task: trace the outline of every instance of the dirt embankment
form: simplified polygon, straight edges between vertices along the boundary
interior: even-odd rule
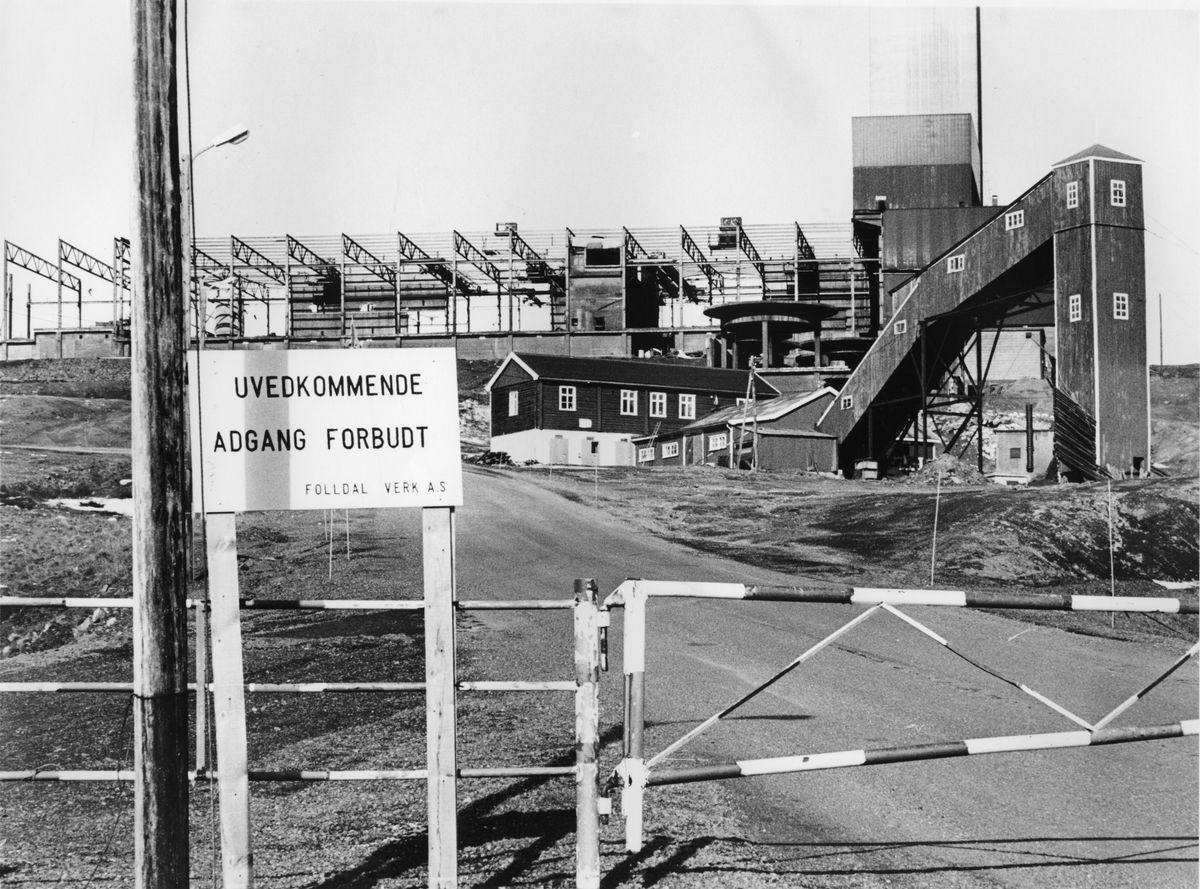
[[[946,457],[901,482],[848,482],[795,473],[744,473],[701,468],[682,470],[607,469],[595,476],[533,468],[522,471],[535,484],[553,483],[565,496],[598,503],[658,535],[680,540],[691,547],[796,573],[863,585],[986,587],[990,585],[1108,584],[1111,570],[1117,584],[1148,584],[1149,580],[1191,580],[1197,577],[1199,502],[1196,475],[1108,484],[1008,489],[985,483],[972,466]],[[56,452],[15,446],[127,448],[129,432],[129,365],[127,361],[67,360],[0,364],[0,516],[0,574],[11,595],[125,595],[128,591],[128,524],[106,515],[84,515],[39,507],[48,498],[129,497],[129,454]],[[1178,432],[1158,444],[1186,454],[1195,450],[1197,367],[1154,368],[1155,420]],[[499,362],[458,362],[464,452],[486,448],[487,396],[483,389]],[[1046,389],[1019,385],[993,395],[993,407],[1015,406]],[[66,627],[48,632],[46,643],[72,638]],[[6,633],[28,632],[7,614]],[[99,555],[80,559],[92,542]]]

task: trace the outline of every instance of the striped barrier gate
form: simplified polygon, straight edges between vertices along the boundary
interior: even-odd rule
[[[598,607],[596,585],[592,580],[576,580],[574,599],[501,601],[483,600],[454,602],[456,611],[569,610],[573,612],[575,678],[561,681],[453,681],[456,692],[574,692],[576,764],[570,766],[456,767],[455,779],[545,777],[574,778],[576,785],[576,884],[581,889],[598,889],[600,878],[599,847],[599,818],[609,813],[608,800],[599,794],[599,674],[601,666],[601,631],[608,623],[608,613]],[[229,783],[248,782],[287,782],[429,780],[428,768],[388,768],[368,770],[249,770],[242,759],[240,775],[204,768],[204,744],[197,740],[195,751],[198,768],[188,772],[189,780],[217,780],[224,811]],[[264,600],[236,599],[232,626],[213,621],[214,653],[241,641],[236,612],[248,610],[308,610],[413,611],[424,609],[424,600]],[[426,692],[427,682],[247,683],[241,680],[240,656],[235,669],[239,675],[236,690],[224,689],[226,694],[285,693],[297,694]],[[111,770],[0,770],[0,781],[133,781],[135,772],[131,768]],[[133,682],[0,682],[0,693],[133,693]],[[132,598],[61,598],[0,596],[0,607],[88,608],[132,608]],[[244,721],[229,756],[218,733],[217,759],[227,764],[246,748]],[[198,696],[197,716],[206,710],[202,700],[222,694],[219,682],[188,682],[191,693],[203,686],[205,694]],[[248,850],[248,836],[229,837],[222,811],[222,845]],[[212,602],[188,599],[186,604],[200,615],[211,612]],[[434,846],[439,825],[430,824],[430,844]],[[439,886],[457,885],[457,877],[437,882]],[[204,736],[203,718],[198,720],[197,739]],[[241,884],[252,885],[253,877],[246,873]],[[236,827],[248,833],[248,820]]]
[[[975,593],[960,591],[860,588],[837,586],[799,587],[693,582],[628,580],[606,599],[603,607],[624,609],[624,723],[623,756],[608,785],[620,788],[627,851],[638,852],[642,849],[645,788],[693,782],[1008,752],[1119,744],[1200,734],[1200,718],[1162,725],[1107,729],[1108,725],[1200,651],[1200,641],[1176,659],[1165,671],[1093,725],[1024,684],[1012,680],[960,652],[945,639],[901,610],[900,606],[940,606],[966,608],[1197,614],[1197,603],[1172,598],[1003,593]],[[664,760],[866,620],[883,612],[895,616],[976,668],[1016,688],[1080,726],[1080,731],[967,739],[923,744],[746,760],[688,768],[657,768]],[[861,605],[870,606],[753,689],[703,722],[647,760],[644,741],[645,695],[646,605],[651,597],[691,598]]]

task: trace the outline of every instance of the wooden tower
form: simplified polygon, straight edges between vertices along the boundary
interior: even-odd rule
[[[1146,323],[1145,247],[1141,161],[1097,144],[1054,165],[1053,205],[1056,336],[1055,451],[1062,471],[1084,477],[1141,475],[1150,472],[1150,435]]]

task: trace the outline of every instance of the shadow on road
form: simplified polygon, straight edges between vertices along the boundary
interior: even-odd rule
[[[458,819],[460,860],[465,852],[478,859],[505,858],[510,859],[479,885],[480,889],[507,886],[538,864],[543,872],[547,861],[542,857],[575,832],[575,812],[573,808],[547,809],[539,812],[495,811],[505,804],[537,789],[550,781],[564,779],[538,776],[520,780],[501,791],[480,798],[460,810]],[[426,869],[428,864],[427,834],[422,833],[378,847],[361,865],[311,884],[314,889],[367,889],[386,879],[394,879],[413,871]],[[570,855],[562,857],[562,872],[552,875],[552,880],[574,880],[575,866],[572,842]],[[619,742],[622,729],[614,726],[601,734],[600,746]],[[551,766],[572,765],[576,758],[572,750],[545,764]],[[510,853],[511,844],[505,844],[504,851],[487,849],[491,845],[514,840],[528,840],[526,844]]]
[[[604,876],[604,889],[620,887],[652,858],[662,853],[666,857],[644,868],[640,886],[654,886],[668,875],[718,879],[723,875],[759,873],[778,876],[817,877],[917,876],[950,873],[1004,872],[1037,869],[1175,863],[1195,865],[1200,836],[1051,837],[993,838],[901,842],[813,843],[760,842],[737,837],[700,837],[673,845],[665,836],[653,837],[639,855],[631,856]],[[1136,844],[1140,847],[1118,852],[1113,844]],[[904,858],[910,853],[922,863],[905,864]],[[1052,848],[1059,844],[1069,844],[1070,850]],[[965,859],[959,862],[948,860],[960,855]],[[708,849],[710,855],[698,855]]]

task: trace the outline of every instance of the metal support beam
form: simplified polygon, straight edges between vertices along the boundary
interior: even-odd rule
[[[59,356],[61,359],[62,339],[61,335],[62,325],[62,288],[65,286],[75,291],[82,300],[80,279],[63,270],[61,266],[61,257],[57,263],[52,263],[6,240],[4,244],[5,265],[10,262],[49,280],[57,284],[58,294],[57,300],[58,310],[58,344]],[[27,336],[32,337],[31,329]]]
[[[499,270],[484,254],[457,231],[453,231],[453,239],[455,252],[472,264],[497,284],[502,284],[502,277]]]
[[[739,223],[738,228],[738,246],[741,251],[752,263],[759,275],[763,285],[764,297],[766,290],[766,278],[765,265],[759,253]]]
[[[293,260],[307,267],[313,271],[331,278],[338,274],[336,264],[322,257],[288,234],[286,238],[288,256]]]
[[[231,236],[232,254],[235,262],[242,262],[255,271],[280,284],[289,286],[289,269],[274,262],[258,251],[235,236]],[[289,249],[289,262],[291,257]],[[290,298],[290,287],[288,295]]]
[[[703,251],[681,224],[680,228],[681,236],[681,248],[693,262],[697,265],[708,281],[709,287],[709,303],[714,289],[724,294],[724,276],[706,258]],[[683,278],[681,273],[681,283]]]
[[[372,274],[395,287],[396,283],[396,272],[395,268],[378,259],[365,248],[347,235],[342,234],[342,250],[343,256]]]

